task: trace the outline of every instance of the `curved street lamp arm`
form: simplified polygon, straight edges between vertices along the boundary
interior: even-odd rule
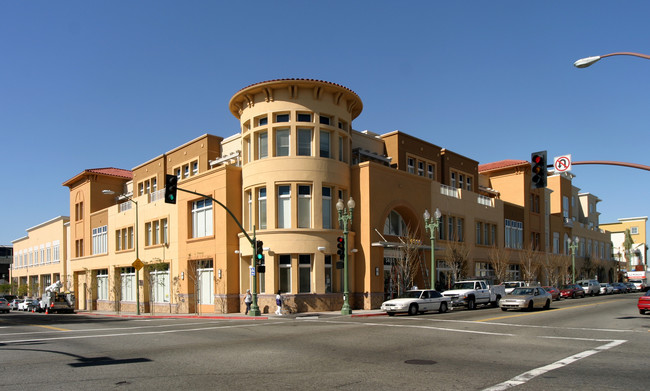
[[[625,55],[638,57],[650,60],[650,55],[643,54],[639,53],[629,52],[617,52],[598,56],[594,56],[580,59],[574,62],[574,66],[578,68],[585,68],[595,63],[601,59],[607,57],[619,55]]]

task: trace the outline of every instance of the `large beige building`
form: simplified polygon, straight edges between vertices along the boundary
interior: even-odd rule
[[[647,240],[647,230],[646,226],[648,218],[646,215],[641,217],[620,218],[617,222],[613,223],[601,224],[601,227],[611,233],[613,248],[613,257],[619,265],[619,269],[622,275],[626,272],[631,271],[647,271],[648,267],[647,256],[648,247]],[[629,231],[632,242],[626,249],[625,242],[626,231]]]
[[[382,134],[353,130],[353,122],[364,108],[360,96],[344,86],[319,80],[285,79],[256,83],[237,92],[229,102],[230,111],[240,122],[240,131],[227,138],[206,134],[129,170],[108,168],[85,170],[64,183],[70,190],[69,267],[60,275],[70,275],[80,309],[93,310],[135,311],[138,304],[144,312],[200,313],[241,312],[243,294],[255,284],[261,311],[273,311],[275,293],[281,290],[289,307],[296,311],[336,310],[342,308],[344,271],[337,268],[336,240],[343,232],[336,206],[338,200],[355,200],[348,236],[349,287],[351,308],[378,308],[382,301],[413,285],[430,286],[431,250],[429,233],[424,228],[423,212],[442,212],[435,235],[436,287],[443,288],[459,277],[476,276],[495,278],[495,256],[507,264],[507,274],[500,279],[533,278],[542,282],[558,280],[558,271],[547,273],[546,253],[566,257],[566,239],[578,236],[592,241],[588,248],[608,250],[609,236],[598,229],[597,211],[583,211],[582,202],[596,204],[594,196],[578,194],[569,176],[552,176],[547,189],[530,190],[530,163],[523,161],[503,161],[480,166],[475,160],[399,131]],[[164,203],[165,175],[176,175],[179,189],[176,205]],[[253,249],[249,237],[263,241],[265,271],[251,269]],[[534,272],[520,262],[526,250],[538,254]],[[27,274],[19,282],[29,284]],[[606,259],[609,253],[605,250],[599,258]],[[611,265],[598,263],[605,271]],[[587,275],[593,270],[583,267]]]

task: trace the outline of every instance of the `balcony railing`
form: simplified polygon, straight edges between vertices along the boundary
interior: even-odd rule
[[[482,205],[493,207],[493,205],[492,198],[486,196],[480,195],[478,195],[477,202]]]
[[[165,190],[164,188],[159,190],[158,190],[149,194],[149,202],[153,202],[164,199]]]
[[[447,196],[456,198],[460,198],[458,189],[445,185],[441,185],[440,190],[441,194]]]
[[[129,201],[125,202],[124,202],[118,205],[118,208],[119,212],[124,212],[129,210],[132,209],[132,203]]]

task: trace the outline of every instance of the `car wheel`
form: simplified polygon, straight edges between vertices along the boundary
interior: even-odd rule
[[[639,309],[639,313],[642,315],[645,315],[646,311],[647,310],[641,309]]]
[[[506,310],[507,312],[507,308],[502,307],[501,310],[505,312]]]
[[[396,314],[393,312],[387,312],[387,315],[389,316],[393,316]]]
[[[527,308],[528,311],[533,311],[534,309],[534,305],[532,300],[531,300],[528,305]]]
[[[501,296],[497,295],[496,299],[492,304],[492,305],[494,308],[499,307],[499,303],[501,298]]]
[[[446,302],[442,302],[440,305],[439,310],[440,313],[446,313],[448,311],[448,307]]]
[[[476,308],[476,304],[474,299],[473,298],[469,298],[468,301],[467,306],[468,310],[475,310]]]
[[[544,310],[549,310],[550,308],[550,300],[547,300],[544,307]]]
[[[418,305],[416,304],[411,304],[408,311],[408,314],[412,316],[412,315],[416,315],[418,312]]]

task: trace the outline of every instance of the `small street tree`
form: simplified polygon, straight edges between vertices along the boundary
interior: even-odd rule
[[[500,283],[504,282],[507,278],[508,269],[509,265],[510,253],[510,249],[503,247],[499,247],[495,245],[489,251],[489,262],[492,267],[494,271],[496,280],[495,283]]]
[[[463,242],[453,240],[449,240],[445,252],[446,261],[451,271],[451,276],[454,282],[462,279],[467,274],[468,264],[468,260],[471,249]]]
[[[519,257],[520,263],[522,270],[522,277],[524,281],[529,282],[533,282],[537,281],[538,269],[538,261],[540,253],[529,247],[530,248],[523,249],[518,253]]]
[[[632,250],[634,243],[634,241],[631,235],[631,233],[630,229],[626,229],[625,232],[625,236],[623,244],[623,247],[625,251],[624,254],[627,261],[627,268],[628,270],[632,270],[632,255],[633,251]]]

